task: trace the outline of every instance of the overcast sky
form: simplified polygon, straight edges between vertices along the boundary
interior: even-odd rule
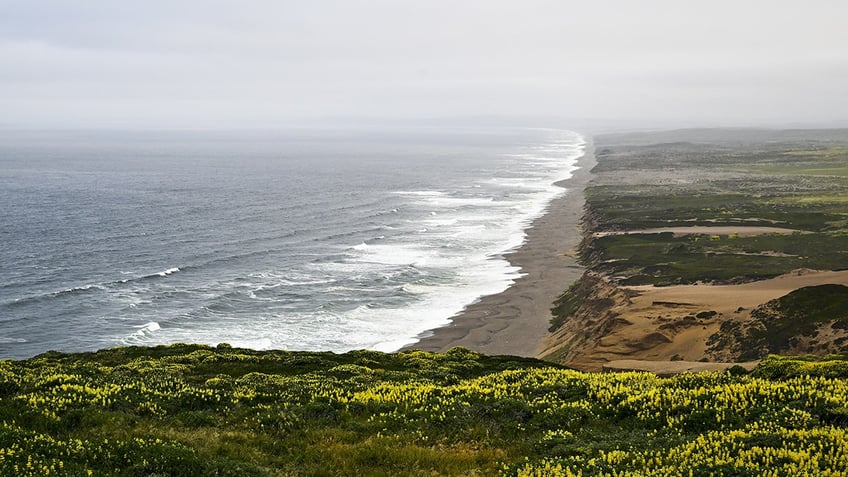
[[[0,0],[0,125],[10,127],[254,127],[338,117],[402,119],[467,116],[520,117],[535,116],[730,125],[813,124],[848,121],[848,1],[718,0],[582,0],[295,0],[265,1],[237,0]]]

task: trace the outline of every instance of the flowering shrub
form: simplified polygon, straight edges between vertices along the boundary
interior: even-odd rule
[[[821,361],[769,357],[753,375],[722,373],[686,374],[667,379],[644,373],[592,374],[555,367],[540,361],[510,357],[489,357],[461,349],[442,354],[407,352],[388,354],[360,351],[345,354],[268,352],[191,345],[150,348],[126,348],[74,355],[52,353],[24,361],[0,361],[0,475],[66,475],[70,476],[305,475],[569,475],[848,475],[848,381],[834,374],[837,358]]]

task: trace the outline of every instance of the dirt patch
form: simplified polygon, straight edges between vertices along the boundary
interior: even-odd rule
[[[635,234],[671,233],[676,236],[695,235],[711,235],[728,236],[733,235],[740,236],[752,236],[776,233],[777,234],[807,233],[806,232],[794,229],[764,226],[690,226],[688,227],[673,227],[618,231],[598,232],[593,235],[596,237],[600,237],[612,235]]]

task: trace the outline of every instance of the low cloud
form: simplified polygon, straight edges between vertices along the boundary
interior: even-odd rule
[[[0,9],[0,107],[13,113],[3,121],[9,126],[241,127],[334,117],[401,118],[468,116],[546,116],[664,121],[715,122],[732,125],[840,121],[848,109],[848,53],[842,20],[848,12],[842,2],[812,1],[801,7],[795,2],[691,2],[610,0],[598,2],[524,1],[403,2],[370,0],[297,2],[152,1],[137,5],[95,0],[88,2],[52,1],[6,1]]]

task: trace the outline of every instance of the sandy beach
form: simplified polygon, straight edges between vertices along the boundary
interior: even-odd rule
[[[428,332],[416,343],[405,348],[432,351],[445,351],[453,347],[462,346],[476,351],[494,355],[504,354],[533,357],[541,351],[542,340],[547,336],[551,317],[550,309],[554,300],[583,274],[584,269],[576,261],[576,249],[582,237],[580,227],[584,201],[583,189],[591,178],[590,171],[595,163],[591,138],[587,138],[585,153],[578,161],[579,168],[572,177],[556,184],[566,189],[566,193],[552,201],[545,215],[535,220],[528,230],[525,244],[506,256],[510,263],[520,268],[524,275],[504,292],[484,297],[469,306],[446,326]]]

